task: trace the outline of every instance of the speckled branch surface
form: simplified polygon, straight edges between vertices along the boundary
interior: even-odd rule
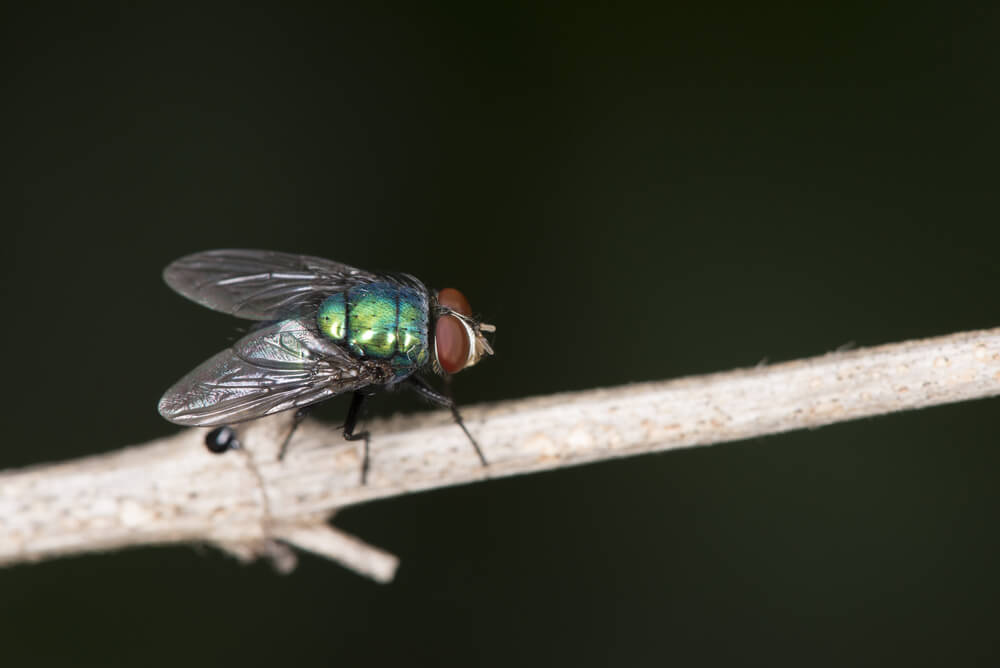
[[[109,454],[0,473],[0,564],[129,546],[186,542],[210,542],[244,559],[267,556],[283,571],[295,566],[293,546],[327,556],[379,581],[392,580],[397,558],[334,529],[327,522],[337,509],[373,499],[463,483],[669,449],[737,440],[893,412],[1000,394],[1000,328],[836,353],[780,364],[679,379],[464,407],[463,416],[491,463],[484,469],[464,436],[446,412],[424,413],[371,422],[372,456],[367,486],[359,485],[361,444],[344,442],[336,427],[308,421],[301,426],[284,461],[276,458],[291,416],[282,414],[239,427],[243,449],[216,457],[201,444],[206,430],[189,429],[169,437]]]

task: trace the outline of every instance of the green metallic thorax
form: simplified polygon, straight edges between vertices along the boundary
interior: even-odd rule
[[[429,307],[427,295],[415,289],[388,282],[379,282],[354,287],[346,292],[331,295],[321,305],[316,316],[320,333],[342,345],[356,357],[389,360],[398,378],[408,375],[428,361],[428,317]]]

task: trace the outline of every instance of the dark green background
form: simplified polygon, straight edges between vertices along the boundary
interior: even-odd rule
[[[497,356],[456,380],[460,400],[472,403],[702,373],[820,354],[851,342],[870,345],[998,325],[999,12],[947,3],[730,3],[679,9],[629,3],[613,9],[457,3],[401,6],[80,8],[47,5],[0,15],[4,191],[2,203],[5,424],[0,469],[109,451],[173,432],[154,410],[162,390],[237,334],[237,322],[182,301],[160,282],[161,267],[182,254],[215,247],[259,247],[316,254],[371,269],[408,271],[434,286],[457,285],[497,328]],[[308,554],[289,578],[260,563],[245,568],[209,549],[156,548],[0,569],[0,651],[5,665],[370,665],[394,660],[405,665],[971,665],[988,660],[997,639],[998,402],[981,401],[779,436],[419,494],[349,509],[336,524],[403,557],[397,582],[382,587]],[[386,397],[376,411],[419,410],[413,399]],[[345,404],[334,401],[324,416],[340,420]]]

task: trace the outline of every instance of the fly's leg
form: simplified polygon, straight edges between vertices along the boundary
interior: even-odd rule
[[[369,467],[369,434],[368,430],[355,434],[354,431],[363,406],[369,395],[360,391],[354,391],[343,429],[344,438],[349,441],[353,441],[364,440],[363,455],[361,473],[361,485],[366,485],[367,474]]]
[[[289,432],[283,442],[279,451],[278,461],[283,460],[288,447],[295,432],[301,423],[309,413],[310,406],[302,406],[295,411]]]
[[[436,405],[450,409],[454,419],[468,438],[481,462],[485,468],[489,465],[480,447],[467,428],[453,399],[447,394],[439,392],[433,388],[423,379],[415,375],[409,377],[408,381],[412,389],[425,398]]]
[[[241,445],[234,430],[228,426],[223,426],[214,429],[206,435],[204,442],[208,450],[215,454],[223,454],[232,449],[240,449]]]

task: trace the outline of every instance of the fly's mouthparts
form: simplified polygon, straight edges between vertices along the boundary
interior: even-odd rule
[[[496,326],[486,323],[478,323],[476,326],[476,336],[475,341],[476,359],[484,355],[493,355],[494,351],[489,343],[481,332],[496,332]]]

